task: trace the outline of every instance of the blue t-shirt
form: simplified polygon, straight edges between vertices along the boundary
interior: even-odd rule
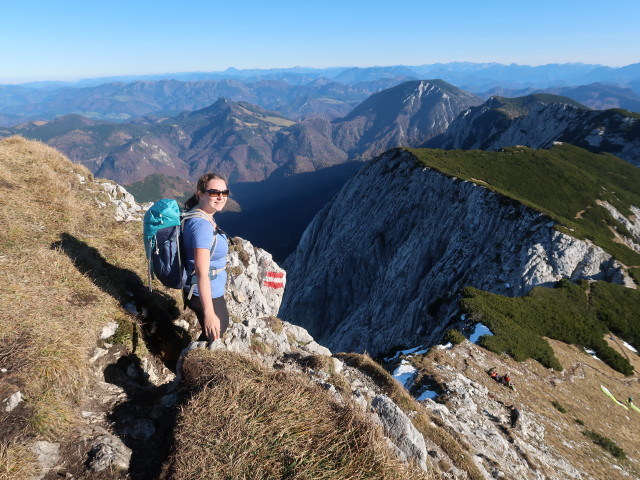
[[[189,274],[194,270],[194,248],[201,248],[210,250],[213,243],[213,227],[210,222],[202,218],[193,218],[185,221],[183,233],[183,242],[185,250],[186,262],[186,269]],[[217,240],[216,247],[211,257],[210,268],[217,269],[224,269],[226,265],[226,257],[229,249],[226,237],[222,234],[216,233]],[[227,276],[224,270],[211,279],[211,286],[212,298],[223,297]],[[193,294],[199,296],[198,288],[196,284]]]

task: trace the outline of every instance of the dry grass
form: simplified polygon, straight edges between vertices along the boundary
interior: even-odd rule
[[[26,446],[13,443],[7,444],[0,441],[0,480],[13,480],[25,478],[34,479],[37,473],[34,453]]]
[[[102,269],[105,263],[124,272],[144,272],[144,254],[138,241],[141,225],[119,225],[113,218],[113,208],[98,209],[94,194],[79,182],[78,174],[90,179],[92,174],[83,167],[73,164],[55,150],[37,142],[11,137],[0,142],[0,244],[0,275],[3,285],[0,291],[0,368],[7,368],[7,374],[0,374],[0,400],[19,390],[26,399],[12,414],[0,419],[0,455],[15,466],[3,465],[0,469],[12,468],[14,479],[29,478],[28,469],[13,461],[24,453],[24,445],[32,438],[61,439],[70,432],[78,413],[77,408],[89,381],[87,356],[96,344],[98,333],[104,325],[122,315],[120,277]],[[23,418],[24,428],[3,428],[15,418]]]
[[[326,392],[301,375],[266,369],[256,362],[237,353],[197,350],[189,353],[184,364],[184,385],[193,395],[180,417],[176,431],[175,451],[166,465],[162,478],[179,480],[186,479],[413,479],[432,477],[421,470],[408,469],[389,453],[380,429],[353,407],[340,405]]]

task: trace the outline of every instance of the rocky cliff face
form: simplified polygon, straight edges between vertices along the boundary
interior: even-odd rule
[[[373,354],[383,353],[395,346],[438,341],[456,312],[459,289],[468,285],[492,292],[508,295],[522,295],[536,285],[550,285],[562,278],[591,278],[623,283],[626,278],[619,263],[597,246],[565,235],[553,229],[553,221],[539,213],[476,184],[449,177],[418,164],[408,151],[394,150],[382,155],[362,169],[316,217],[306,230],[296,251],[287,261],[289,287],[285,293],[279,316],[304,327],[320,342],[334,351],[366,351]]]
[[[597,153],[609,152],[640,167],[640,137],[638,133],[639,119],[620,110],[592,111],[564,102],[559,103],[537,100],[532,96],[515,99],[506,99],[492,98],[479,107],[471,107],[460,114],[444,134],[430,141],[425,145],[431,148],[497,150],[505,146],[522,145],[534,148],[545,148],[551,146],[554,141],[563,141]],[[516,113],[508,111],[513,100],[518,100],[528,103],[527,110]],[[529,97],[532,101],[526,102]]]

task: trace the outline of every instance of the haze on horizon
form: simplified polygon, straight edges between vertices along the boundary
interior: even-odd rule
[[[319,68],[358,66],[419,65],[460,61],[531,65],[558,63],[585,63],[617,67],[639,62],[640,29],[636,26],[640,13],[640,1],[614,0],[604,3],[592,0],[538,1],[535,7],[512,1],[479,2],[472,0],[459,0],[452,6],[430,0],[407,0],[398,5],[380,0],[326,1],[320,5],[283,0],[279,2],[247,2],[232,4],[193,0],[180,6],[170,0],[154,0],[96,2],[36,0],[32,2],[11,2],[3,5],[3,27],[0,31],[0,44],[4,46],[0,71],[0,83],[58,80],[70,81],[107,76],[222,71],[230,67],[241,69],[288,68],[298,66]]]

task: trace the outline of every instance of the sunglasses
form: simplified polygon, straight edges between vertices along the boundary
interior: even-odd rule
[[[209,194],[210,197],[216,197],[220,195],[224,197],[228,197],[230,193],[231,192],[227,189],[225,190],[210,189],[204,191]]]

